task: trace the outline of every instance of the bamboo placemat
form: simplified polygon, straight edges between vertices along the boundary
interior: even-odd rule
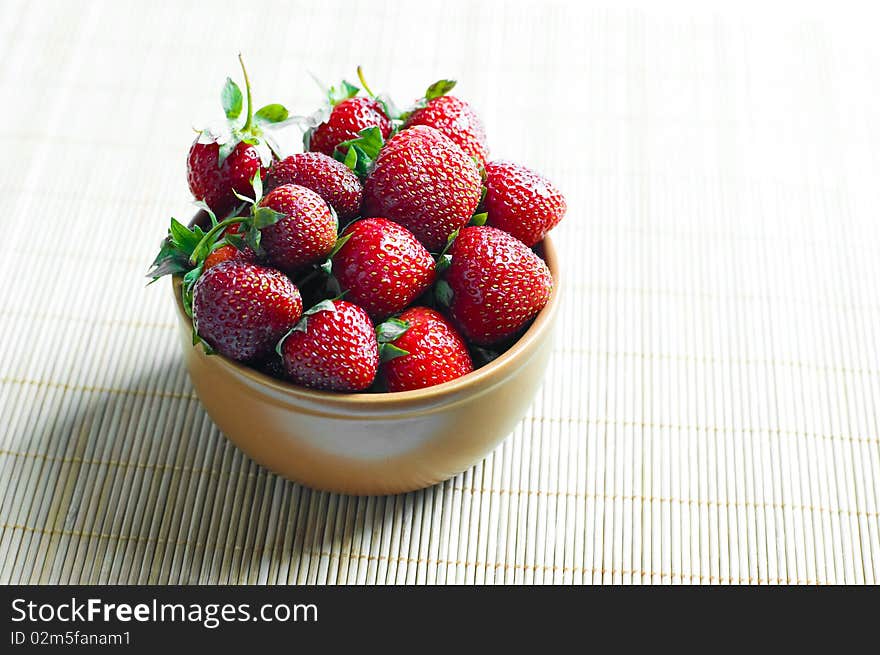
[[[853,22],[596,11],[572,4],[445,2],[443,12],[413,3],[278,2],[263,6],[262,17],[240,3],[152,2],[33,3],[7,0],[0,5],[2,239],[0,246],[0,582],[297,583],[795,583],[876,582],[880,553],[878,206],[880,201],[878,42]],[[192,123],[219,115],[218,91],[240,48],[247,58],[258,101],[281,101],[304,113],[319,100],[307,70],[333,81],[363,63],[374,84],[407,101],[438,76],[455,76],[487,121],[494,152],[540,168],[566,190],[572,209],[558,236],[567,284],[555,353],[543,389],[517,430],[485,461],[443,485],[399,497],[352,498],[314,492],[270,475],[231,446],[205,416],[181,365],[168,285],[144,288],[144,273],[171,215],[189,217],[184,161]]]

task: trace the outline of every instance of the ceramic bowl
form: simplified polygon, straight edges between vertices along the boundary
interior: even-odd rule
[[[549,237],[542,242],[543,253],[555,283],[550,300],[519,340],[497,359],[467,375],[447,383],[425,389],[405,392],[340,394],[312,390],[284,382],[222,356],[205,354],[201,346],[192,346],[192,320],[186,315],[180,297],[180,278],[172,280],[179,318],[179,334],[184,360],[196,392],[212,420],[231,441],[259,464],[285,477],[316,489],[356,495],[379,495],[405,492],[423,488],[448,479],[478,462],[514,429],[529,407],[542,381],[552,349],[552,335],[558,311],[560,284],[557,255]]]

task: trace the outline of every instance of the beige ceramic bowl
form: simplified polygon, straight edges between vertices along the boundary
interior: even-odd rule
[[[316,489],[359,495],[390,494],[415,490],[443,481],[477,463],[511,432],[527,410],[542,381],[552,348],[552,337],[559,301],[559,269],[555,250],[549,238],[543,241],[544,257],[553,275],[554,289],[549,302],[514,346],[491,363],[457,380],[421,390],[379,394],[344,394],[315,391],[283,382],[219,355],[206,356],[201,346],[192,346],[190,320],[183,308],[179,294],[180,278],[174,278],[174,290],[179,316],[179,333],[185,362],[197,394],[213,421],[228,438],[258,463],[283,476]]]

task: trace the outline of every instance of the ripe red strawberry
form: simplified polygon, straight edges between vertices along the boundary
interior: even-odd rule
[[[239,361],[249,361],[267,356],[281,337],[297,323],[302,313],[302,303],[298,289],[287,277],[277,270],[242,261],[226,261],[211,268],[200,276],[193,289],[193,323],[200,337],[221,354]]]
[[[370,218],[357,221],[346,229],[342,238],[348,238],[332,259],[332,270],[342,290],[347,292],[346,298],[364,308],[373,320],[380,320],[407,307],[435,281],[435,262],[430,254],[409,231],[397,224],[384,218]]]
[[[377,100],[367,97],[352,97],[342,101],[335,105],[326,121],[316,127],[309,137],[307,147],[309,151],[321,152],[332,157],[337,146],[342,142],[357,138],[360,131],[369,127],[378,127],[381,131],[383,139],[388,137],[392,129],[392,125],[381,104]]]
[[[463,229],[450,248],[451,262],[445,276],[446,285],[440,285],[439,296],[448,306],[449,314],[453,322],[470,342],[482,346],[492,345],[514,335],[543,308],[550,296],[552,285],[551,275],[544,261],[521,242],[503,231],[487,226],[474,226]],[[442,297],[451,290],[451,299]]]
[[[486,194],[482,208],[488,213],[487,224],[505,231],[531,247],[538,243],[547,233],[560,222],[566,213],[567,205],[564,197],[549,180],[527,167],[507,161],[499,161],[486,164]]]
[[[219,217],[228,214],[240,201],[236,198],[235,193],[246,195],[251,192],[251,180],[261,169],[261,157],[255,146],[239,141],[228,155],[221,161],[220,154],[220,145],[214,141],[202,142],[205,137],[203,132],[190,147],[187,163],[187,176],[190,190],[197,200],[203,200]]]
[[[210,129],[202,130],[191,147],[187,163],[187,176],[190,189],[196,199],[204,202],[219,216],[224,217],[240,202],[234,194],[248,195],[252,187],[251,182],[258,172],[262,173],[277,149],[272,141],[263,131],[264,126],[283,121],[288,117],[288,110],[279,104],[267,105],[254,112],[252,105],[250,83],[240,54],[240,62],[246,86],[246,118],[243,126],[237,126],[244,102],[241,91],[235,82],[228,77],[220,98],[229,124],[220,130]]]
[[[309,264],[318,263],[326,259],[336,242],[337,230],[337,220],[326,201],[313,191],[298,185],[287,184],[278,187],[264,197],[259,203],[259,207],[267,207],[284,215],[279,221],[261,229],[261,245],[272,265],[291,275]]]
[[[378,344],[373,326],[366,312],[358,306],[344,300],[334,300],[321,303],[307,312],[303,319],[280,343],[278,349],[282,357],[287,374],[294,383],[318,389],[353,392],[364,390],[373,384],[378,366]]]
[[[437,85],[432,85],[426,94],[424,105],[415,109],[405,121],[404,127],[408,128],[417,125],[426,125],[436,129],[451,139],[468,155],[473,158],[481,165],[485,165],[488,155],[488,150],[485,129],[482,121],[468,103],[456,97],[448,95],[433,95],[432,91]],[[449,85],[445,90],[452,89]]]
[[[461,377],[473,370],[473,363],[464,341],[452,325],[437,311],[424,307],[411,307],[400,315],[396,322],[408,326],[403,334],[388,342],[407,354],[397,352],[393,358],[385,361],[382,366],[387,389],[391,392],[411,390],[437,385]]]
[[[340,219],[347,221],[359,215],[362,198],[362,185],[357,176],[344,164],[320,152],[306,152],[293,155],[273,164],[269,171],[266,186],[269,191],[283,184],[296,184],[307,188],[317,193],[334,208]]]
[[[215,249],[207,256],[203,265],[203,272],[225,261],[235,261],[254,262],[256,258],[252,250],[248,249],[244,251],[239,250],[234,246],[226,244]]]
[[[433,128],[420,125],[403,131],[391,138],[378,155],[374,168],[365,181],[363,215],[368,216],[382,216],[399,223],[411,231],[428,250],[436,252],[445,245],[449,235],[469,221],[480,200],[481,182],[479,171],[473,161],[451,140]]]

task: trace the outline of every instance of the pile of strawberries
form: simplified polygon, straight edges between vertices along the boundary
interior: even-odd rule
[[[182,276],[183,305],[192,318],[194,344],[303,386],[333,391],[401,391],[433,386],[467,374],[510,346],[549,300],[552,286],[550,271],[533,249],[566,214],[565,198],[547,179],[522,165],[489,159],[484,125],[467,102],[448,94],[455,82],[438,81],[408,110],[400,113],[387,96],[374,96],[357,69],[364,91],[346,82],[328,91],[328,105],[308,118],[291,117],[281,104],[269,104],[253,112],[250,84],[242,64],[247,96],[228,78],[221,96],[227,122],[223,128],[202,130],[188,153],[188,183],[204,218],[187,227],[174,219],[149,275],[154,279],[166,274]],[[304,152],[283,157],[271,132],[292,123],[305,124]]]

